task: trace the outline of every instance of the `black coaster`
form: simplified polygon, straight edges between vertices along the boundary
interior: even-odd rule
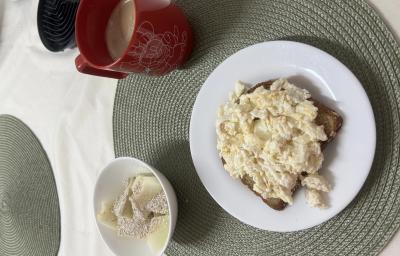
[[[71,48],[75,47],[75,27],[74,25],[76,12],[79,4],[79,0],[39,0],[37,17],[38,31],[42,42],[47,49],[54,52],[62,51],[67,48]]]

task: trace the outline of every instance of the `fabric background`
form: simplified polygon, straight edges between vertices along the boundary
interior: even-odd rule
[[[112,116],[114,97],[117,81],[83,75],[75,71],[73,61],[77,53],[76,49],[56,54],[46,51],[38,38],[36,27],[36,12],[37,0],[0,0],[0,114],[11,114],[19,118],[30,127],[42,144],[47,154],[54,172],[60,203],[62,229],[59,255],[73,255],[98,256],[113,255],[103,242],[95,227],[91,205],[94,182],[101,168],[114,158],[112,132]],[[400,35],[400,18],[398,14],[400,2],[396,0],[371,0],[396,33]],[[400,232],[381,254],[387,256],[400,254]]]

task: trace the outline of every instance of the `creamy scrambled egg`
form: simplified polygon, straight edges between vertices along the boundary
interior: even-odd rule
[[[233,178],[241,178],[245,175],[249,175],[255,181],[253,190],[261,194],[262,198],[279,198],[289,204],[293,203],[292,191],[299,180],[306,189],[306,200],[312,207],[325,208],[325,204],[320,193],[330,191],[330,185],[318,172],[324,159],[319,142],[327,140],[327,136],[324,131],[323,126],[318,126],[315,122],[318,110],[309,99],[311,95],[307,90],[301,89],[290,83],[285,79],[279,79],[274,82],[268,90],[261,87],[251,93],[247,94],[247,86],[241,82],[237,83],[234,90],[229,97],[229,101],[218,109],[216,126],[217,134],[217,148],[221,157],[226,161],[224,167]]]

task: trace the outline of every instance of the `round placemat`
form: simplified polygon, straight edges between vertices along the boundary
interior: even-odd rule
[[[7,115],[0,115],[0,255],[9,256],[32,256],[57,255],[60,241],[60,214],[56,186],[51,166],[44,150],[38,140],[28,127],[15,117]]]
[[[132,75],[118,83],[115,101],[113,123],[116,156],[134,156],[149,162],[165,174],[175,188],[179,201],[179,217],[173,240],[166,252],[170,255],[376,255],[397,231],[400,224],[400,184],[399,155],[400,57],[399,47],[385,24],[368,4],[361,0],[251,0],[247,1],[227,0],[184,0],[176,2],[185,10],[194,30],[196,46],[189,62],[181,69],[162,77],[150,77],[142,75]],[[280,233],[261,231],[241,223],[220,208],[202,186],[191,161],[188,139],[190,116],[195,98],[202,84],[215,67],[230,55],[245,47],[256,43],[271,40],[290,40],[306,43],[324,50],[337,58],[353,71],[365,88],[374,110],[377,129],[377,148],[372,170],[361,192],[346,209],[332,219],[316,227],[303,231],[288,233]]]

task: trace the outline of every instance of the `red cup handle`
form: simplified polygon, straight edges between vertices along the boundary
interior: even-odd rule
[[[82,73],[87,74],[99,76],[112,78],[119,79],[125,78],[128,74],[129,73],[125,73],[116,71],[99,69],[94,67],[90,65],[82,55],[78,55],[75,60],[75,64],[78,71]]]

